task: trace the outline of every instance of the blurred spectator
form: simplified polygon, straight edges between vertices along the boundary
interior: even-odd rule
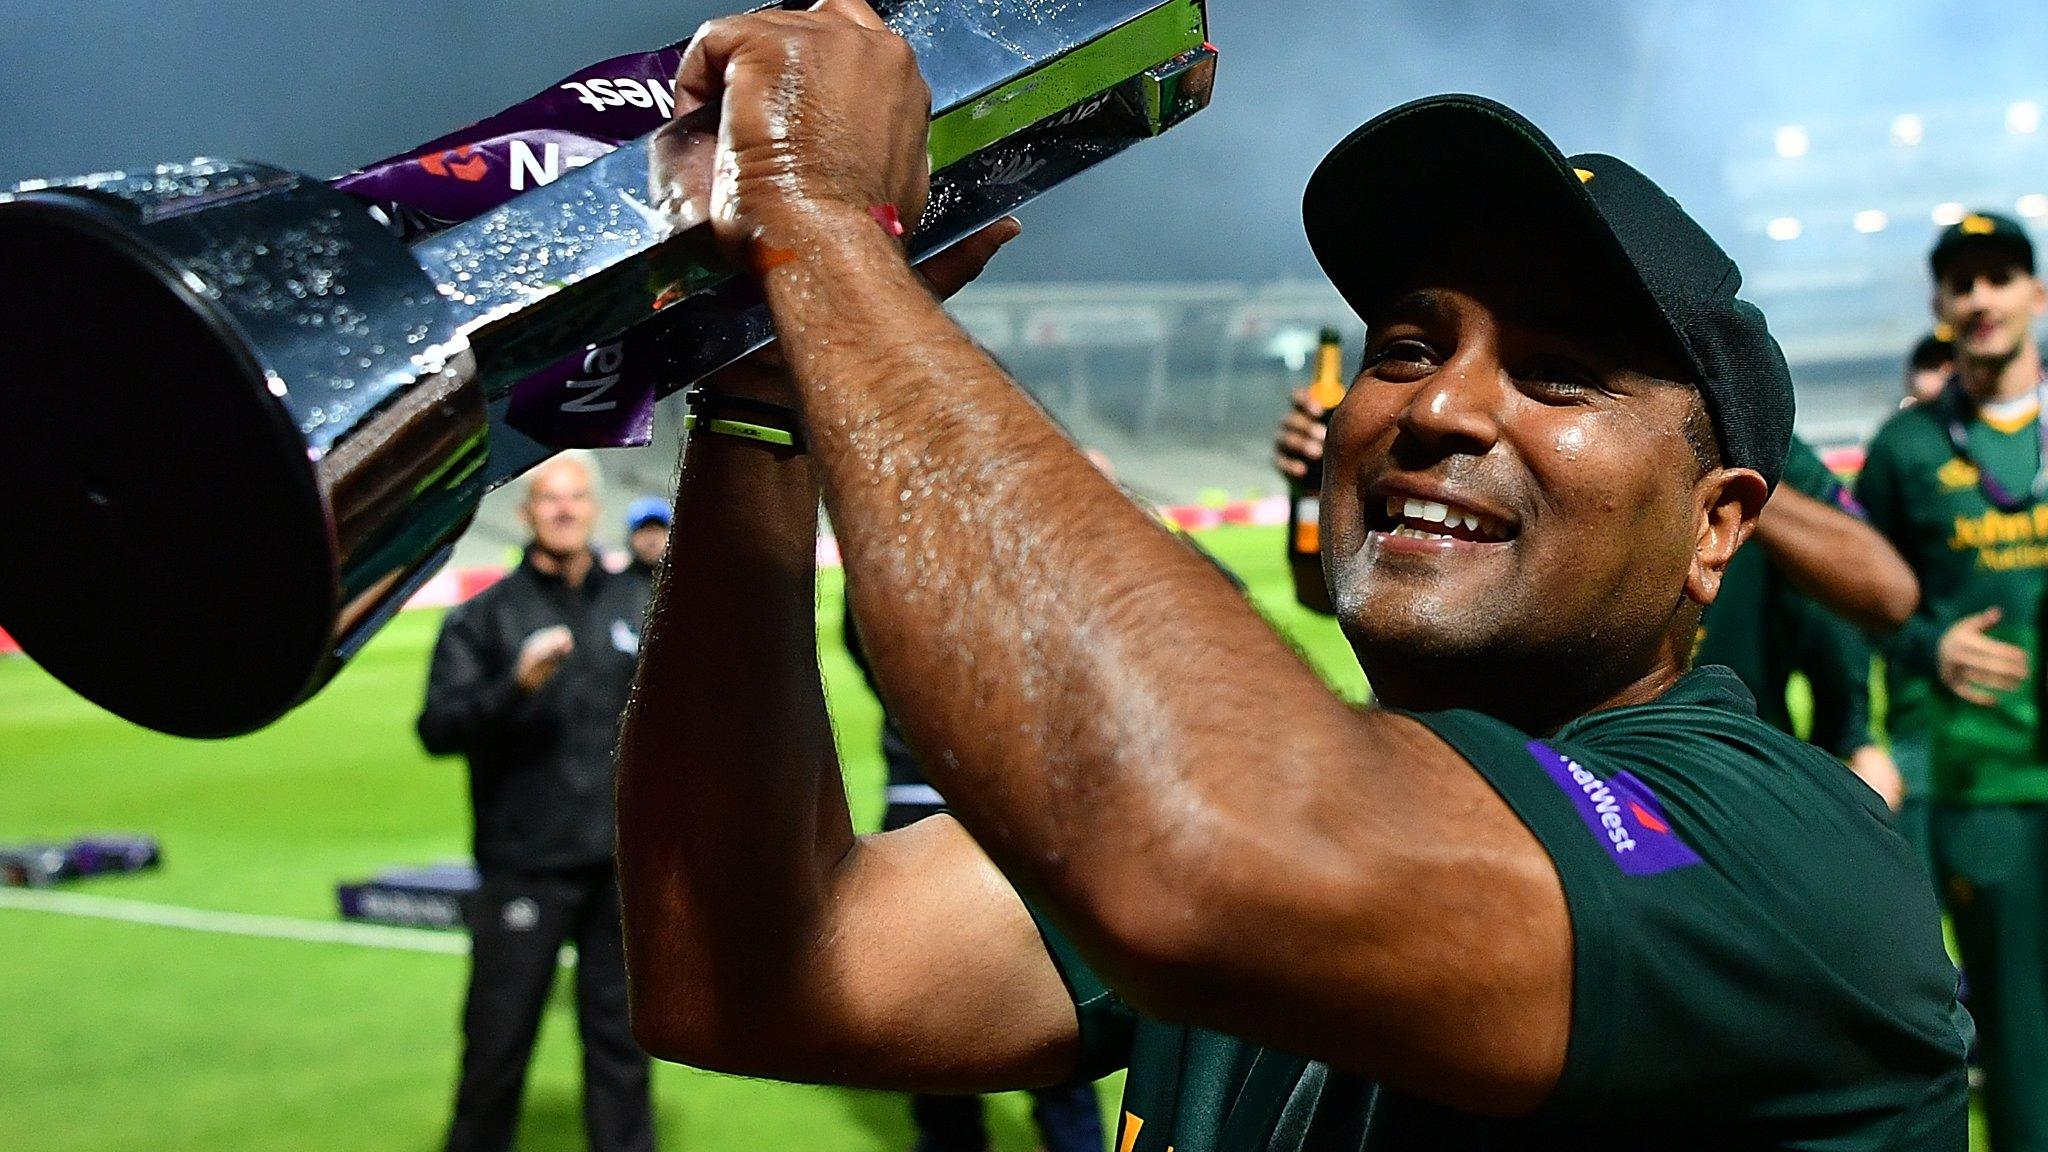
[[[1901,407],[1934,402],[1939,397],[1954,369],[1954,345],[1946,335],[1945,328],[1923,338],[1914,348],[1907,363],[1905,389]]]
[[[1889,664],[1930,684],[1924,704],[1931,806],[1929,830],[1938,887],[1948,906],[1965,967],[1986,1080],[1984,1099],[1993,1152],[2048,1149],[2048,886],[2048,758],[2042,748],[2041,607],[2048,582],[2048,518],[2043,515],[2042,365],[2033,328],[2048,306],[2048,292],[2036,275],[2032,241],[2016,220],[1975,212],[1943,231],[1931,255],[1936,318],[1954,334],[1955,372],[1937,399],[1896,413],[1875,436],[1858,485],[1859,499],[1916,570],[1924,593],[1920,610],[1884,649]]]
[[[673,509],[668,501],[660,497],[648,496],[635,499],[628,509],[626,523],[630,556],[629,567],[650,579],[661,565],[667,546]]]
[[[633,674],[651,583],[633,570],[609,574],[590,548],[598,510],[595,468],[585,454],[567,453],[530,472],[520,516],[533,534],[518,568],[448,615],[435,649],[419,734],[430,753],[464,755],[469,763],[479,887],[470,909],[473,945],[459,1086],[446,1147],[452,1152],[502,1152],[513,1147],[528,1063],[563,945],[572,941],[577,952],[576,992],[585,1082],[584,1122],[593,1152],[652,1152],[649,1061],[630,1033],[613,842],[614,744]]]

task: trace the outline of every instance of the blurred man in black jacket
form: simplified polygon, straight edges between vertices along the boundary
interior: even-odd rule
[[[650,585],[642,573],[607,573],[590,548],[591,532],[598,513],[595,469],[585,455],[565,454],[529,473],[522,518],[533,533],[521,564],[503,580],[448,615],[436,646],[419,733],[429,752],[467,757],[475,821],[474,850],[481,881],[470,911],[473,946],[460,1081],[447,1147],[453,1152],[509,1149],[513,1143],[528,1062],[562,945],[573,941],[577,952],[577,1003],[584,1058],[586,1127],[592,1152],[646,1152],[653,1148],[648,1061],[629,1031],[614,853],[613,748],[632,677]]]

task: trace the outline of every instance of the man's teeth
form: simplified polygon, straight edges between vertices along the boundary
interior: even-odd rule
[[[1484,523],[1478,514],[1439,502],[1399,497],[1387,497],[1386,502],[1386,515],[1397,522],[1390,534],[1417,537],[1442,534],[1429,532],[1400,521],[1416,521],[1475,532],[1490,536],[1499,536],[1498,532]]]

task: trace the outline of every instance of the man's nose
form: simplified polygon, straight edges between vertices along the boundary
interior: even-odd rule
[[[1447,454],[1484,455],[1498,439],[1498,406],[1502,400],[1502,371],[1490,356],[1461,356],[1451,360],[1421,383],[1400,415],[1401,430]]]

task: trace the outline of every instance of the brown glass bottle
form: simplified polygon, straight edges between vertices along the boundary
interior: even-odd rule
[[[1287,540],[1290,556],[1313,557],[1318,555],[1320,547],[1319,516],[1323,471],[1321,458],[1308,462],[1306,475],[1290,482],[1290,510]],[[1323,410],[1323,421],[1327,424],[1329,413],[1344,398],[1346,387],[1343,375],[1341,338],[1335,329],[1322,329],[1314,367],[1314,374],[1308,390],[1310,399]]]

